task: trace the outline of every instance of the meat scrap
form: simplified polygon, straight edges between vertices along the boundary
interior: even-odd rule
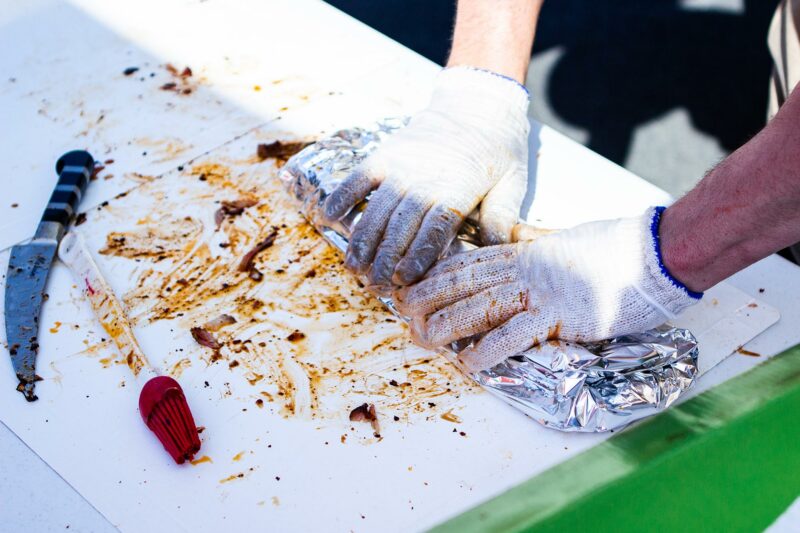
[[[369,404],[365,403],[350,411],[349,420],[353,422],[370,422],[375,436],[380,438],[380,427],[374,404]]]
[[[202,327],[192,327],[190,331],[193,337],[198,344],[205,346],[214,350],[219,350],[221,347],[221,345],[210,332]]]
[[[232,217],[237,216],[243,213],[245,208],[255,206],[258,202],[258,200],[253,198],[241,198],[233,201],[229,201],[225,200],[221,202],[221,206],[215,213],[215,223],[218,228],[222,222],[226,217]]]
[[[271,143],[260,143],[257,147],[257,156],[261,161],[271,158],[284,162],[310,144],[309,142],[296,141],[288,142],[275,141]]]
[[[223,314],[211,320],[204,324],[203,328],[208,331],[213,332],[217,331],[223,327],[236,323],[236,319],[228,314]]]
[[[90,175],[90,180],[94,181],[95,180],[97,179],[98,175],[101,171],[105,169],[105,165],[100,164],[96,164],[93,168],[93,169]]]
[[[180,73],[177,68],[173,64],[167,63],[164,67],[171,75],[182,78],[191,77],[193,73],[190,67],[185,67]]]
[[[302,332],[298,330],[295,330],[285,338],[291,342],[298,342],[306,338],[306,335]]]
[[[269,247],[273,244],[277,236],[277,229],[273,229],[273,231],[266,237],[257,243],[242,259],[238,267],[239,272],[250,272],[253,279],[252,273],[255,272],[261,273],[254,269],[253,262],[257,254]],[[259,281],[262,276],[256,276],[258,279],[253,278],[257,281]]]

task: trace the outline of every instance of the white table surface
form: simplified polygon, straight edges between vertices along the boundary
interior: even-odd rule
[[[63,150],[91,145],[99,159],[115,159],[92,185],[84,205],[94,205],[136,185],[137,176],[125,176],[125,167],[156,176],[254,129],[273,123],[288,108],[306,115],[307,134],[383,116],[407,114],[423,105],[437,66],[321,2],[309,1],[105,2],[86,0],[69,3],[51,0],[23,3],[0,0],[0,48],[6,51],[0,58],[0,109],[4,109],[0,130],[0,154],[4,160],[3,193],[0,203],[0,250],[31,235],[56,179],[51,165]],[[110,531],[115,528],[6,427],[0,425],[0,522],[6,530],[48,531],[57,530]],[[733,285],[781,310],[781,321],[747,345],[748,349],[763,354],[764,358],[732,357],[708,374],[701,390],[745,370],[800,341],[800,268],[772,256],[731,278]],[[666,198],[665,194],[552,130],[536,126],[532,138],[532,158],[542,144],[561,155],[550,169],[551,160],[543,159],[533,177],[539,195],[546,195],[559,173],[592,171],[602,175],[614,196],[628,200],[634,213],[643,199]],[[203,82],[194,87],[193,100],[142,90],[143,85],[170,81],[163,57],[180,68],[190,64]],[[585,190],[569,199],[594,219],[607,213],[596,202],[610,192]],[[548,222],[559,222],[559,205],[534,205]],[[128,65],[142,68],[128,79],[120,73]],[[627,208],[608,204],[607,215],[618,215]],[[338,99],[362,102],[356,111]]]

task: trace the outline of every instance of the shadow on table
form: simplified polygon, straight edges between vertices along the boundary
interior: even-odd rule
[[[564,46],[567,50],[552,72],[548,88],[548,97],[556,113],[566,121],[589,132],[588,147],[616,162],[625,163],[635,128],[675,108],[686,108],[695,127],[716,139],[728,151],[734,150],[760,129],[765,123],[770,63],[766,40],[769,23],[777,1],[745,0],[743,13],[708,10],[703,11],[681,8],[677,0],[624,1],[596,0],[563,0],[545,4],[536,50],[540,51],[555,46]]]
[[[635,128],[676,108],[686,108],[695,127],[716,139],[728,152],[738,147],[763,126],[766,114],[768,81],[771,64],[766,44],[768,26],[778,0],[719,0],[715,3],[733,7],[744,5],[741,11],[706,8],[686,8],[677,0],[560,0],[545,2],[537,33],[534,54],[562,46],[566,51],[554,68],[546,91],[555,113],[569,123],[590,133],[588,147],[619,164],[625,164]],[[453,0],[388,0],[384,2],[370,2],[366,0],[328,0],[335,6],[440,64],[446,63],[455,8]]]

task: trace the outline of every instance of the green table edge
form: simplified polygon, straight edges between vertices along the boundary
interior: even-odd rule
[[[800,344],[772,358],[762,364],[644,422],[540,474],[498,496],[432,529],[435,533],[553,531],[588,529],[595,531],[763,531],[800,495]]]

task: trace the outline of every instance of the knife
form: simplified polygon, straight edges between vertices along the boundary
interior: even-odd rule
[[[32,240],[12,247],[7,270],[5,296],[5,322],[8,346],[13,368],[19,380],[17,388],[29,402],[38,398],[34,393],[35,382],[41,379],[35,373],[35,362],[38,349],[38,322],[48,275],[59,243],[89,182],[95,162],[87,151],[75,150],[62,155],[56,165],[58,181]]]

